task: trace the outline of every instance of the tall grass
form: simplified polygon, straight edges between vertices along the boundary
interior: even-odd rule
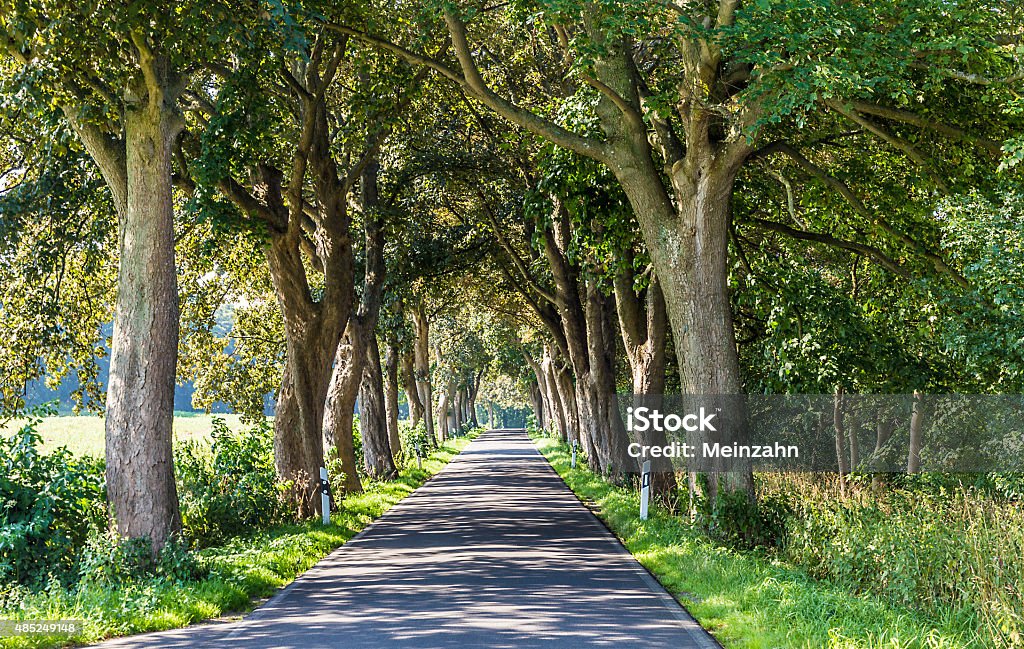
[[[1019,505],[997,502],[970,488],[956,490],[900,488],[875,496],[864,486],[843,497],[832,477],[759,475],[760,494],[790,503],[781,548],[741,551],[713,541],[678,511],[655,505],[650,520],[640,521],[636,489],[610,485],[582,464],[570,469],[569,450],[554,439],[539,437],[534,442],[571,489],[601,517],[627,548],[727,649],[986,649],[1024,646],[1020,638],[1022,525]]]
[[[870,592],[882,596],[898,605],[914,607],[933,615],[943,615],[952,610],[971,616],[987,647],[1024,647],[1024,514],[1020,503],[1000,501],[979,488],[949,480],[943,486],[909,484],[872,490],[866,483],[843,494],[835,477],[772,474],[759,476],[759,493],[783,498],[793,508],[780,554],[787,561],[800,566],[817,578],[831,581],[858,593]]]

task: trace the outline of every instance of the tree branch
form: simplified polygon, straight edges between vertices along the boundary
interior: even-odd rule
[[[784,224],[754,218],[750,221],[762,228],[782,234],[796,239],[824,244],[831,247],[843,249],[868,257],[886,269],[904,279],[911,279],[910,273],[895,261],[880,250],[872,246],[837,238],[827,234],[813,232],[795,229]]]
[[[997,156],[1002,155],[1002,151],[1000,143],[981,137],[973,135],[961,129],[939,122],[932,118],[926,118],[913,112],[905,111],[861,101],[854,100],[845,102],[859,112],[909,124],[937,132],[951,138],[971,143]]]
[[[905,154],[928,174],[943,193],[947,195],[951,193],[951,189],[946,181],[936,173],[927,157],[913,145],[905,140],[896,136],[880,126],[839,102],[834,100],[826,102],[828,106],[848,119],[858,124],[884,141]]]
[[[755,153],[759,157],[776,152],[780,152],[788,156],[813,176],[818,178],[844,198],[853,208],[855,212],[885,232],[930,261],[937,271],[950,277],[959,287],[966,288],[970,285],[957,270],[948,265],[941,256],[929,250],[915,239],[897,230],[881,216],[871,211],[846,183],[831,175],[827,171],[810,160],[788,143],[779,141],[768,145]]]

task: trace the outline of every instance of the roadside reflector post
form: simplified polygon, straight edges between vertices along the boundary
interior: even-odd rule
[[[640,516],[641,520],[648,520],[648,513],[650,493],[651,475],[651,460],[646,460],[642,467],[641,483],[640,506]]]
[[[419,443],[415,444],[415,449],[417,464],[418,469],[422,469],[422,457]]]
[[[328,526],[330,523],[330,495],[327,469],[321,466],[320,471],[321,500],[323,524]]]
[[[573,469],[576,467],[577,455],[577,450],[578,440],[574,439],[572,442],[571,465]]]

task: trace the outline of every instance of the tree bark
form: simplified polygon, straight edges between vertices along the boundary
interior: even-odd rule
[[[909,450],[908,455],[907,472],[911,474],[919,472],[921,460],[920,455],[922,444],[922,435],[924,419],[924,405],[920,391],[915,391],[913,397],[912,412],[910,422]]]
[[[359,395],[361,408],[360,421],[365,472],[371,479],[384,480],[393,478],[397,473],[393,458],[387,427],[385,408],[384,382],[376,336],[371,335],[365,347],[365,361]]]
[[[415,428],[424,418],[424,407],[423,403],[420,399],[414,366],[414,354],[412,350],[401,354],[401,374],[403,385],[409,407],[411,426]]]
[[[416,334],[414,345],[414,362],[415,376],[419,398],[424,408],[424,419],[426,426],[427,437],[432,447],[437,447],[437,441],[432,412],[433,400],[430,370],[429,345],[429,320],[424,306],[421,302],[412,313],[413,321]]]
[[[632,250],[627,252],[614,279],[615,299],[621,334],[630,366],[635,409],[641,406],[659,410],[663,405],[666,376],[666,345],[668,324],[664,300],[657,278],[652,277],[641,302],[634,289],[635,279]],[[667,457],[652,458],[652,490],[655,494],[662,495],[670,493],[676,486],[674,466]],[[639,435],[638,443],[652,447],[665,447],[668,442],[665,431],[650,428]]]
[[[403,456],[399,430],[399,405],[398,401],[399,381],[399,352],[394,344],[389,343],[386,348],[384,369],[385,411],[388,437],[393,457],[398,458]]]
[[[328,390],[328,397],[323,428],[325,438],[333,441],[345,474],[344,491],[348,493],[359,492],[362,488],[357,469],[352,428],[353,409],[362,377],[368,345],[374,342],[385,276],[384,247],[385,243],[382,216],[376,211],[379,204],[378,187],[379,162],[370,158],[360,174],[360,197],[364,213],[365,265],[361,295],[358,306],[349,318],[342,341],[338,346]]]
[[[563,442],[568,442],[569,434],[567,427],[567,419],[565,409],[561,399],[557,384],[556,365],[550,347],[546,345],[544,358],[541,363],[541,367],[545,375],[545,387],[551,407],[554,431]]]
[[[119,231],[119,268],[106,407],[105,439],[107,493],[119,534],[126,537],[149,537],[154,553],[182,528],[174,474],[172,444],[173,403],[179,328],[179,310],[174,253],[174,219],[171,178],[171,159],[173,144],[183,124],[173,107],[174,99],[153,98],[141,107],[131,107],[124,113],[126,190]]]

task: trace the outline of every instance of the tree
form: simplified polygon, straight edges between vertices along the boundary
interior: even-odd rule
[[[946,8],[929,0],[896,6],[820,2],[746,3],[724,0],[712,3],[613,2],[514,3],[488,11],[455,4],[444,4],[439,11],[453,57],[430,54],[400,31],[395,39],[349,26],[334,27],[434,71],[504,118],[555,144],[608,166],[629,198],[664,294],[685,392],[697,395],[735,395],[743,391],[729,299],[727,254],[734,183],[742,168],[761,149],[773,146],[771,125],[812,115],[854,125],[908,157],[940,192],[949,189],[924,152],[899,131],[918,128],[982,151],[998,151],[999,144],[929,116],[931,103],[922,110],[898,105],[921,91],[934,92],[937,80],[958,79],[946,42],[969,63],[993,71],[1015,66],[1015,56],[1002,46],[1003,21],[1014,15],[1007,4],[997,1],[957,8],[957,21],[936,20]],[[514,38],[522,24],[534,24],[530,41],[567,74],[543,102],[516,103],[520,95],[509,89],[508,58],[480,56],[487,49],[473,43],[472,27]],[[590,107],[600,123],[601,135],[581,134],[565,126],[551,108],[569,103]],[[721,486],[752,492],[752,475],[742,472],[711,477],[712,497]],[[744,415],[738,412],[724,425],[742,432]],[[431,32],[436,15],[424,14],[419,30]],[[569,84],[572,98],[560,102]]]
[[[173,13],[136,5],[128,12],[113,6],[97,9],[76,4],[17,1],[0,5],[0,36],[6,53],[22,67],[20,78],[33,102],[30,108],[42,112],[56,106],[95,162],[110,193],[119,222],[119,267],[106,406],[107,491],[119,532],[126,536],[149,538],[155,551],[181,528],[171,455],[171,426],[178,337],[178,301],[174,256],[174,213],[172,199],[172,151],[184,123],[177,103],[189,80],[184,71],[227,45],[236,23],[243,14],[222,3],[186,3]],[[194,28],[220,24],[198,50],[191,35]]]

